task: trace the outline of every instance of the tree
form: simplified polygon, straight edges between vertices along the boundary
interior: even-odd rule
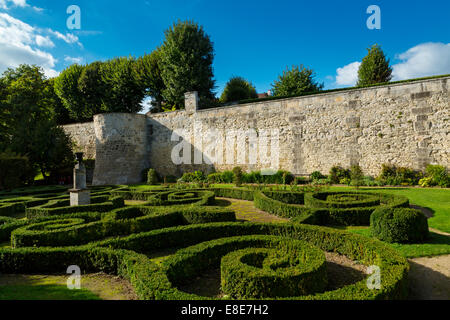
[[[157,47],[151,54],[140,57],[137,59],[136,64],[137,75],[140,83],[144,86],[147,96],[152,98],[152,111],[158,112],[162,111],[163,93],[165,87],[164,82],[161,75],[160,65],[161,61],[161,49]]]
[[[86,109],[86,104],[83,96],[79,89],[78,85],[78,81],[83,73],[84,67],[78,64],[74,64],[62,71],[62,73],[54,80],[55,91],[61,100],[63,104],[68,111],[72,119],[80,121],[90,120],[90,117],[85,115],[89,113]]]
[[[83,97],[83,102],[85,106],[83,116],[83,118],[88,119],[92,119],[94,115],[101,113],[105,111],[104,103],[105,97],[109,92],[107,89],[107,87],[102,78],[102,69],[103,63],[98,61],[85,66],[82,71],[78,80],[78,89]]]
[[[255,87],[248,81],[241,77],[232,77],[227,83],[225,88],[221,96],[220,101],[223,103],[231,102],[248,99],[257,98],[258,96]]]
[[[104,112],[122,112],[135,113],[139,112],[144,108],[141,104],[145,96],[145,88],[139,81],[139,79],[135,64],[136,60],[133,58],[122,57],[109,60],[103,64],[101,74],[107,93],[103,100]]]
[[[55,91],[55,85],[54,85],[56,78],[51,78],[45,81],[47,93],[46,91],[45,95],[47,98],[48,104],[53,111],[56,123],[59,125],[63,125],[68,124],[74,122],[74,119],[70,115],[69,111],[65,107],[61,100]]]
[[[22,65],[17,68],[6,70],[1,78],[2,88],[1,100],[0,104],[4,109],[5,124],[4,128],[6,138],[4,142],[4,147],[14,153],[27,157],[34,168],[40,170],[44,177],[48,179],[47,172],[52,175],[73,165],[73,156],[70,139],[56,123],[54,110],[52,104],[53,97],[51,84],[45,77],[42,69],[36,66]]]
[[[277,81],[272,85],[272,91],[274,96],[289,96],[300,95],[304,93],[314,92],[322,90],[324,84],[319,84],[313,80],[315,76],[314,71],[311,69],[306,68],[302,65],[298,66],[293,66],[291,70],[287,69],[279,76]]]
[[[389,59],[386,59],[384,53],[379,46],[375,44],[370,48],[368,48],[368,54],[363,59],[358,71],[358,79],[357,86],[361,86],[370,85],[378,83],[384,83],[389,82],[392,78],[392,69],[389,65]]]
[[[191,91],[198,91],[199,98],[201,107],[206,107],[215,99],[213,91],[215,82],[213,79],[213,70],[212,65],[214,56],[213,45],[209,37],[204,31],[202,27],[195,23],[190,21],[179,21],[165,32],[165,39],[161,49],[161,62],[159,65],[162,77],[165,87],[162,95],[166,103],[168,109],[184,109],[184,93]]]

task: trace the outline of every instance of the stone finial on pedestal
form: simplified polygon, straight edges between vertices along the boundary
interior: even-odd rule
[[[73,206],[86,205],[90,204],[90,192],[87,188],[86,181],[86,169],[82,161],[83,159],[83,153],[76,153],[77,160],[78,162],[75,166],[73,173],[74,173],[73,180],[73,189],[69,190],[70,194],[70,205]]]

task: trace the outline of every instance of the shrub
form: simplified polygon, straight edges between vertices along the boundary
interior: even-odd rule
[[[204,182],[208,179],[207,178],[203,172],[198,170],[193,172],[188,172],[184,173],[181,179],[184,182]]]
[[[353,165],[352,167],[351,165],[350,171],[351,185],[354,186],[358,187],[362,185],[364,182],[364,176],[361,167],[358,165]]]
[[[426,169],[426,177],[431,178],[430,185],[434,186],[435,185],[443,187],[450,187],[450,178],[448,174],[447,170],[444,166],[436,165],[428,165]]]
[[[238,187],[242,185],[243,181],[243,173],[241,168],[240,167],[236,167],[232,169],[233,173],[233,183]]]
[[[149,169],[147,173],[147,184],[152,185],[156,185],[158,184],[158,180],[157,173],[155,169]]]
[[[24,156],[20,156],[12,154],[6,153],[0,153],[0,190],[5,189],[13,189],[23,185],[34,180],[34,171],[29,162],[28,158]]]
[[[324,179],[327,177],[325,176],[319,171],[314,171],[310,176],[311,180],[317,180]]]
[[[408,208],[377,208],[372,214],[370,218],[370,226],[372,235],[383,241],[390,242],[409,243],[422,242],[427,239],[429,232],[427,219],[421,211]]]
[[[333,184],[339,184],[341,180],[346,178],[350,178],[350,171],[349,169],[345,169],[339,166],[334,166],[330,169],[329,178],[330,182]]]
[[[169,175],[165,177],[165,182],[168,183],[175,183],[177,182],[177,178],[176,177],[172,175]]]
[[[416,185],[422,177],[422,173],[418,171],[405,167],[397,167],[393,165],[387,164],[383,164],[380,174],[378,178],[381,182],[387,185]]]

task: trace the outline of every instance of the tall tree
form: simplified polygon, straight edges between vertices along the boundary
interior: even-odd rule
[[[2,85],[1,104],[5,110],[6,123],[5,128],[7,139],[5,143],[5,148],[21,155],[27,156],[33,166],[40,171],[46,179],[48,173],[53,174],[72,166],[73,158],[70,139],[56,123],[54,110],[51,104],[53,98],[50,84],[45,77],[42,69],[36,66],[22,65],[15,69],[9,69],[5,71],[1,80]]]
[[[104,109],[105,112],[121,112],[136,113],[141,111],[143,107],[141,104],[145,96],[145,87],[140,83],[135,64],[136,60],[133,58],[122,57],[110,60],[104,63],[101,69],[102,79],[107,90],[107,94],[103,101]]]
[[[109,94],[107,87],[102,78],[102,69],[103,63],[98,61],[92,63],[85,66],[82,71],[78,80],[78,89],[83,97],[83,102],[85,106],[83,114],[83,118],[90,119],[96,114],[103,113],[101,112],[105,111],[104,104],[105,97]]]
[[[292,69],[286,69],[278,78],[272,85],[272,91],[274,96],[287,96],[300,95],[304,93],[314,92],[322,90],[324,84],[320,84],[314,81],[315,74],[313,70],[300,65],[301,66],[293,66]]]
[[[223,92],[221,96],[220,101],[223,103],[232,102],[247,99],[257,98],[258,95],[254,86],[248,81],[241,77],[232,77],[227,83]]]
[[[138,58],[136,62],[136,66],[137,74],[139,78],[139,82],[143,85],[146,91],[146,95],[152,98],[152,111],[158,112],[162,111],[163,93],[165,87],[164,82],[161,75],[160,65],[161,61],[161,50],[159,47],[151,53]]]
[[[192,21],[179,21],[165,32],[165,39],[161,49],[161,62],[160,64],[161,74],[165,87],[162,94],[168,108],[171,109],[184,109],[184,93],[191,91],[198,91],[201,107],[207,107],[215,98],[213,91],[215,87],[215,82],[213,79],[213,70],[212,66],[214,55],[213,44],[208,35],[204,32],[203,27]]]
[[[83,73],[84,67],[77,64],[73,64],[67,68],[56,78],[54,83],[55,91],[68,111],[70,115],[74,120],[81,121],[90,120],[90,117],[86,115],[89,114],[86,103],[82,94],[79,89],[78,85],[78,81]]]
[[[362,86],[389,82],[392,78],[392,69],[389,64],[389,59],[386,59],[386,57],[380,46],[376,44],[367,49],[369,53],[363,59],[358,71],[358,79],[357,86]]]

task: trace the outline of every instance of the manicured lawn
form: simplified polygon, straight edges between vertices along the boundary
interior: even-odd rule
[[[0,287],[0,300],[100,300],[98,296],[87,290],[82,289],[78,290],[69,290],[66,286],[58,285],[44,285],[32,286],[23,285],[19,286],[4,286]]]
[[[430,209],[433,213],[433,217],[428,220],[429,227],[445,232],[450,233],[450,189],[432,188],[371,188],[359,188],[360,191],[389,193],[392,194],[405,196],[409,199],[411,204]],[[356,190],[355,188],[345,187],[331,187],[330,191]]]
[[[433,256],[445,254],[450,254],[450,236],[443,235],[432,232],[430,232],[430,237],[428,241],[424,243],[418,244],[409,244],[385,243],[399,251],[404,256],[408,258],[422,257],[427,256]],[[354,233],[369,237],[371,237],[370,231],[370,227],[348,227],[344,230]]]

